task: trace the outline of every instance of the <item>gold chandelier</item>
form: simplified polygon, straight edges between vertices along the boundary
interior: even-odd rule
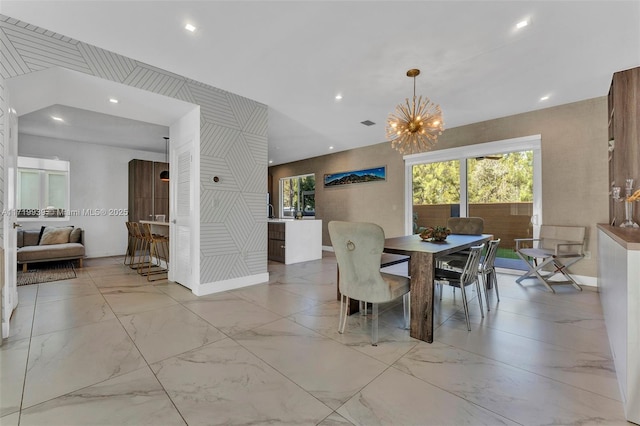
[[[405,75],[414,79],[414,92],[412,102],[407,98],[404,103],[397,106],[394,114],[390,114],[387,121],[386,132],[387,139],[391,141],[392,147],[404,154],[411,154],[430,150],[435,145],[438,136],[442,134],[444,127],[440,106],[435,104],[425,97],[419,96],[416,101],[415,88],[415,79],[420,73],[420,69],[409,69]]]

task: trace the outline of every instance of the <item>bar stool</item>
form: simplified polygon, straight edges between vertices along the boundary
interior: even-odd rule
[[[138,273],[141,274],[141,267],[146,263],[145,260],[147,256],[148,248],[148,241],[145,237],[140,228],[139,224],[136,222],[128,222],[128,227],[131,231],[132,237],[134,244],[134,248],[132,254],[133,258],[132,258],[130,267],[137,270]]]
[[[149,223],[142,223],[142,234],[146,244],[148,260],[144,266],[139,271],[142,275],[146,276],[148,281],[156,281],[164,278],[153,279],[150,277],[160,274],[168,273],[168,237],[163,235],[152,233],[151,226]],[[146,267],[146,271],[144,271],[144,267]]]
[[[134,261],[136,254],[138,250],[138,246],[141,241],[136,237],[133,226],[137,224],[130,222],[126,222],[125,224],[127,229],[128,235],[127,245],[125,257],[123,263],[133,269],[137,269],[137,265],[134,265]]]

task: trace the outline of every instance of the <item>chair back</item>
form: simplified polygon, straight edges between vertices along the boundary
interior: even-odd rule
[[[125,222],[129,237],[135,237],[135,234],[133,228],[132,222]]]
[[[572,226],[541,225],[540,229],[539,242],[539,248],[555,250],[558,244],[569,243],[584,243],[586,231],[586,227]],[[564,247],[560,246],[559,251],[564,252],[582,252],[575,247]]]
[[[479,265],[482,251],[485,245],[483,244],[476,246],[472,246],[469,250],[469,254],[464,268],[461,273],[460,280],[461,286],[466,286],[476,281],[478,277]]]
[[[339,289],[342,294],[353,299],[373,303],[382,303],[393,299],[389,286],[384,280],[380,271],[381,258],[385,238],[383,229],[377,225],[372,223],[332,221],[328,223],[328,228],[338,265],[340,277],[339,282]]]
[[[129,221],[132,232],[132,233],[134,237],[140,239],[144,239],[144,236],[142,232],[138,223],[136,222],[130,222]]]
[[[484,227],[484,220],[479,217],[450,217],[447,222],[447,226],[451,231],[452,234],[479,235],[483,233]]]
[[[498,247],[502,239],[498,239],[496,240],[492,240],[487,243],[487,250],[484,259],[482,263],[482,272],[486,273],[494,270],[494,265]]]

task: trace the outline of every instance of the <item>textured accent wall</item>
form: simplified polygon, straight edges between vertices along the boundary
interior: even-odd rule
[[[200,241],[200,284],[235,279],[267,272],[265,189],[267,165],[267,127],[268,109],[266,105],[102,49],[0,14],[0,41],[1,47],[0,76],[5,79],[53,67],[62,67],[195,104],[201,106],[200,165]],[[214,174],[221,177],[220,184],[214,184],[210,179]]]

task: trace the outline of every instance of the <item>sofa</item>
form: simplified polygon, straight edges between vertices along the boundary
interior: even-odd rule
[[[80,228],[75,228],[71,226],[63,227],[58,227],[44,226],[40,229],[28,230],[19,229],[17,235],[17,263],[22,265],[22,270],[26,273],[29,264],[41,262],[59,261],[66,260],[78,260],[80,269],[83,265],[83,259],[85,255],[84,238],[84,231]]]

